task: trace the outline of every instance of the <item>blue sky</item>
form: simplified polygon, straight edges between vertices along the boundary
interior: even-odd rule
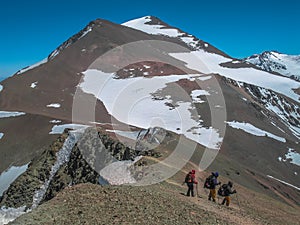
[[[221,1],[217,0],[203,1],[199,0],[193,1],[144,1],[122,1],[108,0],[104,1],[96,0],[74,1],[53,0],[49,1],[13,0],[5,0],[0,3],[0,79],[8,76],[20,69],[43,59],[53,50],[64,41],[87,25],[91,21],[97,18],[106,19],[116,23],[121,23],[129,20],[147,15],[153,15],[172,25],[197,36],[197,37],[210,43],[234,57],[244,57],[267,50],[275,50],[288,54],[300,54],[300,31],[299,27],[300,15],[300,2],[295,0],[287,0],[283,1],[275,0],[271,1],[255,0],[249,1],[233,0]]]

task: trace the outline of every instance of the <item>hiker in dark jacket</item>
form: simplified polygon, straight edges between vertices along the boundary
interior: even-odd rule
[[[195,184],[199,183],[196,181],[195,174],[195,170],[190,171],[192,172],[188,172],[190,173],[186,176],[185,183],[187,183],[188,189],[187,194],[185,195],[190,196],[190,194],[193,198],[194,196],[194,184]]]
[[[231,199],[230,200],[230,195],[233,194],[237,193],[236,190],[232,190],[233,184],[231,181],[229,181],[224,191],[224,198],[222,202],[222,204],[223,206],[226,202],[226,206],[229,206]]]
[[[219,175],[218,172],[212,173],[214,172],[212,172],[210,184],[209,190],[210,190],[208,198],[208,199],[210,202],[212,198],[213,202],[216,202],[216,186],[221,184],[222,183],[217,180],[217,179]]]

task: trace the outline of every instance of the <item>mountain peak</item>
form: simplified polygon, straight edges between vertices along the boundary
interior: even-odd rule
[[[270,51],[265,51],[260,54],[255,54],[251,56],[244,59],[244,61],[246,61],[260,68],[269,72],[274,72],[282,75],[296,80],[300,80],[300,72],[299,74],[300,68],[299,64],[300,60],[300,56],[284,54],[274,50]]]
[[[171,28],[175,29],[179,31],[179,29],[172,27],[157,17],[149,15],[150,16],[146,16],[134,19],[126,22],[121,25],[129,27],[139,30],[141,30],[147,33],[154,34],[154,29],[151,33],[149,28],[152,28],[157,30],[162,29],[167,29]],[[148,28],[147,30],[143,30],[142,28]]]
[[[171,27],[171,26],[163,21],[159,18],[155,16],[149,15],[151,16],[147,16],[143,17],[145,20],[149,20],[144,24],[155,25],[161,25],[165,27]]]
[[[210,44],[199,39],[195,36],[183,31],[180,29],[172,26],[166,23],[157,17],[153,16],[146,16],[131,20],[122,24],[121,25],[135,29],[153,35],[157,35],[166,36],[172,38],[178,39],[186,44],[189,49],[193,50],[197,50],[201,49],[208,52],[218,54],[226,57],[231,58],[230,56],[211,45]]]
[[[144,24],[155,25],[162,25],[166,26],[164,25],[170,26],[167,24],[159,18],[155,16],[151,15],[146,15],[148,16],[145,16],[131,20],[124,23],[121,25],[124,25],[131,22],[138,22],[136,21],[143,22]]]

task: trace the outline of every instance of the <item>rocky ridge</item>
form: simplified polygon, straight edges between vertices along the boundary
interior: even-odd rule
[[[0,202],[0,206],[12,207],[17,208],[25,205],[29,208],[35,207],[40,204],[53,198],[58,192],[67,187],[82,183],[89,183],[98,184],[100,178],[99,171],[111,162],[119,160],[134,160],[135,156],[144,155],[158,157],[161,155],[149,147],[149,144],[145,147],[147,143],[151,143],[158,131],[163,130],[158,128],[147,130],[141,130],[139,136],[136,149],[129,148],[122,143],[111,138],[100,129],[87,128],[78,141],[75,140],[69,148],[69,153],[65,152],[63,156],[64,160],[53,173],[53,168],[59,160],[59,156],[63,150],[68,138],[76,131],[66,130],[55,142],[45,149],[41,156],[35,158],[29,165],[27,171],[15,180],[11,185],[8,190],[4,192]],[[106,182],[105,179],[101,178],[102,182]],[[156,144],[160,144],[156,138]],[[151,133],[154,129],[155,133]],[[40,195],[38,192],[42,192]]]

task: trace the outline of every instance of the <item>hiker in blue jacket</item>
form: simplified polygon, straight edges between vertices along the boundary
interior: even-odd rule
[[[210,190],[208,198],[209,201],[213,200],[213,202],[216,202],[216,186],[221,184],[222,183],[217,180],[217,179],[219,175],[218,172],[212,172],[211,178],[210,181],[209,190]]]

